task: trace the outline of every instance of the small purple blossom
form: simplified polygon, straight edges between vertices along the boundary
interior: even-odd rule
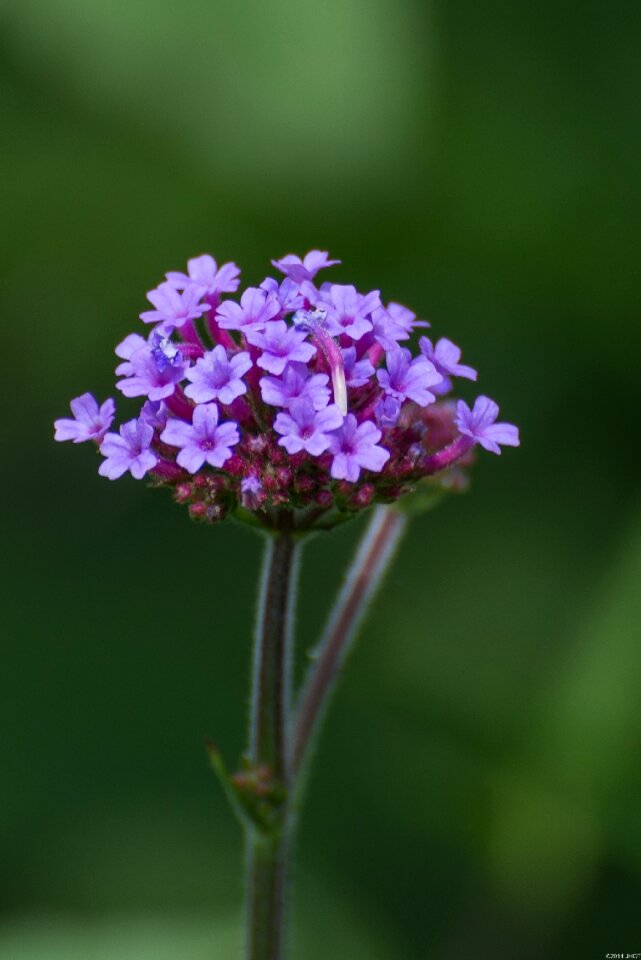
[[[184,366],[183,355],[177,344],[169,338],[154,331],[152,335],[150,347],[152,356],[160,373],[165,372],[168,368],[179,369],[183,370]]]
[[[193,413],[193,420],[191,424],[179,419],[170,419],[160,438],[166,444],[180,448],[176,460],[178,464],[193,475],[206,463],[213,467],[221,468],[232,455],[231,447],[235,446],[240,440],[237,424],[233,422],[219,423],[218,409],[215,402],[196,406]]]
[[[415,326],[429,326],[429,324],[416,320],[416,314],[401,304],[391,302],[385,307],[380,307],[374,310],[371,318],[373,327],[372,334],[375,340],[386,350],[393,349],[398,342],[409,338]]]
[[[357,482],[362,468],[375,472],[380,472],[390,456],[390,452],[381,446],[377,445],[382,435],[380,430],[370,420],[359,424],[353,414],[348,414],[341,428],[332,434],[330,441],[330,452],[334,455],[330,473],[333,478]]]
[[[221,329],[237,330],[245,332],[263,329],[268,321],[280,313],[281,307],[277,297],[263,289],[257,288],[248,288],[243,293],[239,304],[234,301],[226,300],[217,308],[216,319]]]
[[[150,424],[139,418],[127,422],[121,425],[119,434],[107,433],[99,448],[105,459],[99,468],[99,474],[113,480],[117,479],[128,471],[136,479],[140,479],[157,464],[158,458],[150,449],[154,434],[154,429]]]
[[[477,371],[470,367],[459,363],[462,352],[460,348],[447,338],[441,338],[433,345],[431,340],[426,337],[420,337],[419,345],[421,352],[434,366],[443,377],[457,376],[474,381],[477,379]]]
[[[163,333],[169,334],[173,329],[181,329],[188,321],[192,321],[202,316],[208,309],[208,305],[200,302],[203,294],[203,288],[191,284],[181,294],[170,282],[163,282],[155,289],[147,293],[147,298],[156,309],[152,311],[146,311],[140,314],[140,318],[147,323],[161,323]]]
[[[355,346],[342,349],[343,365],[347,387],[357,388],[366,384],[374,374],[374,368],[371,363],[366,357],[357,361],[357,354]]]
[[[412,359],[410,350],[398,347],[386,353],[386,359],[387,369],[377,370],[377,376],[378,382],[387,395],[402,401],[409,398],[420,406],[425,406],[435,401],[435,396],[427,388],[441,382],[442,378],[432,363],[422,356]]]
[[[223,293],[232,293],[238,290],[240,270],[234,262],[223,264],[219,269],[214,258],[207,254],[188,260],[187,265],[188,273],[170,272],[166,274],[167,281],[177,290],[185,290],[192,285],[201,288],[201,294],[211,298],[216,297]]]
[[[328,386],[329,378],[326,374],[319,374],[309,375],[306,365],[298,363],[288,363],[281,378],[266,376],[261,378],[260,383],[261,393],[263,401],[271,406],[282,407],[289,407],[293,400],[304,399],[310,400],[316,410],[322,409],[328,405],[330,394]]]
[[[330,431],[337,429],[341,426],[343,418],[337,406],[333,404],[319,411],[315,410],[313,405],[308,399],[300,399],[291,402],[288,413],[279,413],[274,422],[274,430],[283,437],[278,441],[291,455],[304,450],[313,456],[318,456],[327,450],[331,443]]]
[[[333,284],[322,295],[322,302],[317,298],[316,306],[327,306],[326,328],[332,336],[339,336],[345,334],[355,341],[360,339],[372,330],[373,326],[370,318],[373,311],[381,306],[379,291],[373,291],[365,295],[359,294],[354,286]],[[306,296],[313,295],[308,284],[304,289]]]
[[[255,510],[260,506],[261,499],[263,498],[263,485],[258,477],[251,475],[242,479],[241,484],[241,500],[242,504],[246,509]]]
[[[288,327],[285,321],[275,321],[268,324],[263,332],[251,329],[247,334],[247,339],[249,343],[260,348],[262,352],[256,363],[259,367],[277,376],[283,372],[287,364],[296,361],[304,363],[310,360],[317,350],[314,346],[306,341],[307,334],[295,328]]]
[[[192,382],[185,389],[186,396],[198,403],[206,403],[215,399],[225,405],[229,405],[238,397],[247,392],[247,387],[242,378],[253,365],[248,352],[242,352],[228,358],[226,350],[221,344],[201,357],[186,373],[186,378]]]
[[[431,324],[427,321],[417,320],[415,313],[404,305],[391,301],[387,306],[387,312],[390,319],[396,326],[399,330],[403,330],[409,336],[415,327],[419,326],[425,328],[429,328]]]
[[[304,303],[304,299],[299,290],[299,286],[287,277],[279,284],[275,279],[267,277],[260,285],[260,288],[270,295],[276,298],[280,305],[281,313],[286,314],[300,309]]]
[[[399,400],[392,396],[384,396],[379,401],[374,411],[377,423],[383,428],[387,428],[395,425],[399,419],[401,408],[401,404]]]
[[[152,426],[155,430],[162,431],[167,423],[169,412],[164,402],[160,401],[156,401],[146,400],[141,409],[140,414],[140,419]]]
[[[311,281],[320,270],[342,262],[338,260],[330,260],[327,251],[311,250],[303,259],[290,253],[279,260],[272,260],[272,264],[296,284],[300,284],[305,281]]]
[[[476,400],[472,409],[462,400],[458,401],[456,411],[455,423],[461,433],[471,438],[485,449],[496,454],[501,454],[500,445],[519,446],[519,432],[517,427],[508,423],[495,423],[500,409],[494,401],[485,396],[479,396]]]
[[[145,338],[138,334],[134,334],[129,335],[117,345],[114,353],[124,361],[116,367],[115,372],[118,376],[129,376],[133,374],[133,367],[130,362],[133,354],[138,350],[146,346],[148,342]]]
[[[91,393],[88,392],[70,401],[70,408],[74,419],[62,418],[55,421],[55,433],[54,440],[59,441],[71,441],[75,443],[85,442],[91,440],[98,441],[102,440],[112,423],[115,415],[115,404],[113,399],[109,398],[100,406]]]
[[[175,392],[176,386],[184,377],[188,365],[176,344],[155,330],[150,340],[129,354],[129,359],[119,366],[117,370],[128,375],[116,383],[117,388],[127,397],[147,396],[151,401],[158,401],[169,397]],[[122,346],[128,341],[123,341],[119,348],[123,356]]]

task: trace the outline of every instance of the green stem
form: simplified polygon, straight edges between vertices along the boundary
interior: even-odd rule
[[[283,960],[285,948],[286,897],[288,877],[288,840],[285,831],[275,836],[263,836],[254,831],[247,836],[247,931],[246,954],[247,960]]]
[[[290,764],[292,781],[299,780],[320,727],[342,666],[351,649],[359,626],[376,591],[381,583],[406,526],[406,516],[392,507],[377,507],[347,575],[345,583],[331,614],[298,702],[290,743]]]
[[[247,824],[247,911],[246,960],[284,960],[286,903],[290,851],[295,820],[294,793],[300,795],[299,784],[341,668],[351,648],[360,623],[373,596],[382,581],[406,525],[406,517],[394,508],[377,507],[351,566],[343,588],[334,607],[298,703],[294,722],[288,732],[293,615],[300,546],[291,528],[282,528],[267,540],[255,637],[249,767],[259,783],[268,783],[271,796],[277,798],[281,787],[283,800],[271,803],[269,819],[261,818],[261,826]]]
[[[269,538],[266,544],[255,638],[249,762],[253,769],[263,769],[271,783],[286,790],[289,782],[286,742],[286,725],[289,709],[293,617],[300,545],[290,530],[282,529]],[[285,897],[287,879],[288,827],[286,798],[268,831],[261,831],[247,827],[247,927],[246,960],[282,960],[284,947]]]

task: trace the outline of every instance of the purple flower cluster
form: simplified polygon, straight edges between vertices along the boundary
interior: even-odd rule
[[[461,350],[448,339],[420,338],[416,355],[407,345],[416,328],[429,326],[400,303],[384,304],[377,289],[362,295],[354,286],[316,281],[318,272],[340,262],[315,249],[302,258],[291,254],[271,262],[284,278],[269,277],[232,299],[240,284],[238,267],[232,262],[219,266],[209,254],[188,261],[186,273],[172,272],[146,297],[154,308],[141,313],[142,322],[154,325],[147,336],[132,332],[116,347],[118,388],[126,398],[145,398],[138,416],[110,433],[116,406],[110,398],[100,406],[88,392],[70,403],[73,419],[56,420],[55,440],[94,441],[104,458],[98,472],[112,480],[128,472],[138,480],[148,474],[156,484],[171,486],[176,500],[189,504],[192,516],[211,521],[250,511],[267,527],[284,507],[316,524],[330,512],[344,514],[399,498],[429,476],[452,478],[468,462],[475,444],[498,454],[502,445],[518,446],[518,428],[498,421],[498,406],[486,396],[478,397],[472,407],[449,399],[456,378],[476,380],[476,370],[461,363]]]

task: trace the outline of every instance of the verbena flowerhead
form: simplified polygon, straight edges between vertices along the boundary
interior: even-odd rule
[[[188,505],[192,517],[212,522],[230,515],[270,528],[279,527],[285,515],[296,530],[329,527],[377,502],[390,503],[429,483],[436,490],[462,488],[475,444],[498,455],[501,446],[520,443],[516,426],[497,422],[498,405],[481,395],[471,407],[451,397],[457,377],[476,381],[477,371],[461,363],[461,351],[451,340],[420,338],[417,351],[410,344],[415,329],[429,326],[408,308],[393,302],[385,305],[378,290],[362,294],[352,285],[316,281],[319,272],[340,262],[315,249],[302,258],[291,254],[272,262],[285,279],[269,278],[238,293],[240,269],[233,263],[219,264],[207,254],[188,260],[187,273],[172,272],[146,297],[155,308],[140,315],[153,329],[127,335],[116,348],[118,388],[125,397],[144,401],[136,416],[109,433],[116,410],[112,398],[100,405],[88,392],[70,402],[74,419],[56,420],[55,440],[94,441],[103,457],[98,473],[112,480],[128,473],[171,489],[177,501]]]

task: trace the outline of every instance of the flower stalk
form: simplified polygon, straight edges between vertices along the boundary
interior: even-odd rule
[[[332,611],[313,660],[297,706],[291,737],[290,763],[293,781],[298,782],[308,760],[338,678],[355,640],[358,629],[375,594],[380,586],[406,528],[407,517],[394,507],[376,507],[349,571],[342,590]]]
[[[377,507],[374,513],[328,622],[293,718],[289,717],[289,680],[294,606],[300,544],[289,531],[281,532],[267,540],[257,623],[250,732],[251,744],[246,770],[231,779],[236,792],[254,794],[257,812],[262,806],[262,814],[244,819],[247,836],[247,925],[246,960],[283,960],[285,947],[286,895],[295,817],[294,800],[300,801],[302,778],[336,682],[355,639],[358,627],[388,568],[405,529],[407,516],[392,507]]]
[[[283,951],[289,822],[287,795],[289,783],[286,731],[289,713],[294,609],[301,543],[285,522],[289,515],[283,512],[283,528],[268,537],[266,542],[255,637],[249,738],[250,742],[246,769],[231,779],[234,787],[254,805],[254,817],[247,823],[246,834],[247,856],[247,913],[246,960],[280,960]]]
[[[261,583],[254,650],[252,708],[250,720],[250,741],[249,758],[252,765],[269,767],[273,775],[285,785],[287,781],[286,760],[284,740],[291,693],[291,662],[294,609],[301,543],[292,530],[283,529],[267,537]]]
[[[289,846],[287,832],[283,831],[272,836],[264,836],[252,830],[247,837],[246,944],[245,960],[284,960],[286,929],[286,898],[288,874],[288,856]]]

